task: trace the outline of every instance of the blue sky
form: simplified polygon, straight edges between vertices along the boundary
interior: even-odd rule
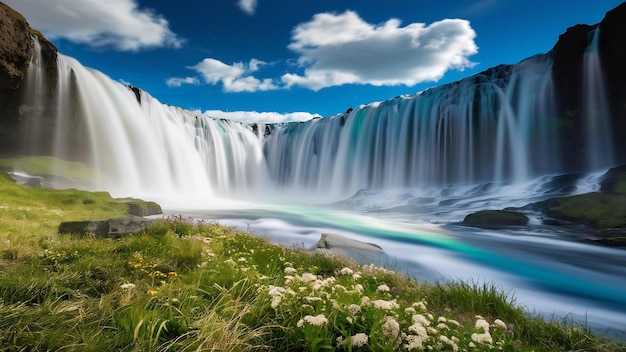
[[[566,28],[579,23],[592,24],[600,22],[606,12],[622,2],[615,0],[430,0],[390,0],[385,2],[368,0],[3,0],[22,13],[33,27],[41,31],[56,44],[60,52],[78,59],[83,65],[100,70],[114,79],[142,88],[162,102],[194,110],[209,111],[212,116],[272,120],[294,120],[310,118],[312,113],[326,116],[343,112],[348,108],[405,94],[413,94],[428,88],[457,80],[502,63],[512,64],[530,56],[550,50]]]

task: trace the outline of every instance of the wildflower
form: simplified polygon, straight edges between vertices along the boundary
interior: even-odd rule
[[[120,286],[121,289],[128,289],[128,290],[132,289],[136,287],[136,285],[132,283],[125,283]]]
[[[407,344],[404,345],[405,349],[409,351],[416,350],[423,350],[424,346],[423,344],[427,339],[428,338],[426,334],[422,335],[407,335],[406,338]]]
[[[255,250],[254,249],[250,249],[249,252],[252,254],[254,254]]]
[[[390,290],[389,286],[388,286],[384,284],[377,286],[377,291],[384,292],[389,292]]]
[[[381,329],[384,337],[390,340],[395,340],[398,336],[400,332],[400,326],[398,322],[392,317],[388,316],[386,316],[384,320],[385,321],[382,326]]]
[[[348,290],[348,289],[342,285],[338,284],[333,287],[333,292],[337,290],[342,290],[340,291],[347,292]]]
[[[437,325],[437,329],[440,330],[445,330],[450,328],[444,323],[440,323]]]
[[[361,284],[357,284],[353,286],[353,290],[360,293],[363,292],[364,288]]]
[[[349,324],[353,324],[353,318],[348,316],[347,318],[346,316],[346,320]]]
[[[324,325],[328,323],[328,319],[322,314],[320,314],[316,316],[307,315],[302,319],[299,320],[297,324],[298,327],[302,327],[305,323],[307,323],[313,326],[320,326]]]
[[[152,289],[150,289],[146,292],[152,296],[155,296],[158,292],[159,291]]]
[[[457,327],[461,325],[460,324],[457,320],[449,319],[448,318],[447,323],[453,325]]]
[[[168,276],[171,277],[177,277],[177,273],[173,271],[169,271],[171,272],[168,272]]]
[[[483,331],[479,333],[473,333],[471,336],[472,341],[479,343],[485,343],[491,345],[493,342],[492,338],[489,332],[489,323],[481,317],[477,316],[478,319],[475,324],[475,328],[479,331]]]
[[[352,275],[354,274],[353,270],[347,267],[345,267],[341,269],[339,273],[342,275]]]
[[[357,280],[361,278],[361,274],[357,273],[354,273],[352,276],[353,280]]]
[[[351,345],[354,347],[361,347],[368,344],[368,340],[369,338],[367,334],[363,333],[358,333],[350,337]]]
[[[430,326],[430,322],[424,315],[420,314],[416,314],[412,316],[412,319],[413,323],[418,323],[424,326],[425,327]]]
[[[399,306],[396,302],[395,300],[388,301],[382,300],[376,300],[371,303],[373,304],[375,308],[385,310],[390,310],[399,308]]]
[[[336,340],[337,344],[337,348],[339,348],[343,345],[344,341],[344,340],[343,336],[338,336]]]
[[[235,265],[236,267],[236,265],[235,261],[231,258],[228,259],[223,262],[226,263],[234,267]]]
[[[408,307],[406,308],[405,308],[404,312],[408,314],[416,314],[416,310],[412,307]]]
[[[497,318],[494,322],[494,326],[502,328],[503,330],[507,330],[507,326],[502,320],[498,319]]]
[[[413,303],[412,307],[417,308],[423,311],[427,311],[426,304],[424,301],[419,301],[421,302]]]
[[[439,341],[452,347],[453,351],[458,351],[458,345],[452,340],[447,337],[447,336],[442,335],[439,337]]]
[[[242,257],[241,256],[238,260],[238,262],[245,262],[248,260],[246,258]]]
[[[485,320],[482,318],[478,318],[478,319],[475,324],[475,328],[478,330],[482,330],[481,329],[485,332],[489,332],[489,323]]]
[[[297,270],[295,268],[291,267],[288,267],[284,269],[284,273],[287,275],[297,274]]]
[[[351,305],[347,306],[348,311],[353,315],[356,315],[361,313],[361,308],[359,305],[353,304],[349,304]]]
[[[306,282],[313,281],[317,280],[317,276],[313,274],[309,273],[303,273],[302,276],[302,280]]]

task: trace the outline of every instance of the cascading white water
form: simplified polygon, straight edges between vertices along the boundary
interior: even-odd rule
[[[334,200],[347,197],[362,189],[422,188],[427,189],[491,182],[498,184],[520,184],[541,175],[560,172],[561,152],[551,71],[552,61],[550,55],[538,55],[515,65],[503,65],[466,79],[411,96],[402,96],[383,102],[360,107],[349,113],[305,122],[271,126],[269,135],[265,135],[266,126],[260,125],[260,131],[239,123],[214,119],[199,113],[164,105],[143,91],[130,89],[95,70],[85,68],[74,59],[59,55],[55,128],[53,153],[63,159],[80,160],[93,164],[104,176],[96,182],[99,188],[110,190],[117,194],[179,196],[186,194],[209,197],[216,195],[276,196],[276,191],[310,198],[329,196]],[[591,83],[585,89],[586,110],[589,123],[589,148],[592,159],[606,167],[610,161],[611,147],[605,135],[607,117],[597,113],[603,105],[602,78],[597,59],[597,30],[585,59],[585,79]],[[42,69],[34,63],[29,73],[38,80],[45,76]]]
[[[130,89],[112,80],[98,71],[87,69],[71,58],[59,55],[59,77],[57,105],[57,124],[54,149],[58,156],[68,159],[80,159],[91,163],[106,176],[96,182],[99,186],[119,194],[132,195],[148,194],[166,196],[200,195],[206,197],[231,190],[245,190],[264,179],[260,140],[243,125],[228,121],[216,120],[182,109],[163,105],[143,91],[138,96]]]
[[[586,130],[587,156],[586,154],[587,165],[590,170],[599,170],[613,165],[613,159],[611,130],[609,106],[606,96],[606,91],[604,85],[604,81],[599,54],[599,48],[600,28],[596,28],[591,34],[591,41],[584,54],[583,67],[583,111],[586,124]]]
[[[24,148],[30,152],[41,149],[37,136],[46,128],[46,124],[41,122],[41,116],[45,109],[47,90],[45,67],[41,51],[41,46],[37,37],[33,35],[33,54],[29,63],[29,68],[25,80],[26,93],[23,98],[23,103],[20,108],[20,113],[25,119],[22,127],[28,133],[23,140],[28,144]]]
[[[512,67],[503,67],[504,75],[497,70],[494,77],[478,76],[439,88],[432,89],[415,96],[400,97],[381,103],[358,108],[347,116],[339,115],[303,124],[291,124],[277,129],[266,139],[265,152],[272,178],[285,187],[346,196],[365,188],[437,187],[486,181],[519,183],[546,172],[554,172],[554,162],[560,149],[554,143],[552,84],[550,75],[551,61],[548,56],[537,56]]]

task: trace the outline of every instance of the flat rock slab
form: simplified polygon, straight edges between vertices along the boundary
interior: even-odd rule
[[[58,231],[60,233],[66,233],[82,235],[93,234],[98,238],[119,238],[131,234],[139,232],[153,224],[154,220],[136,216],[124,216],[126,217],[95,221],[86,221],[64,222],[60,224]]]
[[[326,233],[322,233],[320,239],[316,245],[311,249],[316,250],[329,250],[338,249],[343,250],[366,251],[376,253],[384,253],[383,249],[378,245],[370,243],[360,241],[356,240],[343,236],[335,234]]]

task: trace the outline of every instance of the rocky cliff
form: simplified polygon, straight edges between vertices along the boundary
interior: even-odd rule
[[[564,158],[565,162],[575,164],[579,156],[580,147],[578,143],[582,140],[586,127],[583,120],[583,100],[581,87],[583,87],[583,62],[584,54],[591,40],[594,30],[598,29],[600,33],[599,40],[599,53],[606,86],[607,100],[610,106],[614,148],[619,160],[626,161],[626,146],[623,142],[626,138],[626,64],[626,11],[626,3],[623,3],[607,13],[601,23],[594,25],[576,25],[567,29],[559,38],[558,42],[549,53],[553,58],[553,78],[555,86],[555,94],[558,104],[558,115],[560,122],[564,152],[571,158]]]
[[[33,37],[38,37],[42,50],[42,55],[47,76],[51,79],[49,85],[46,89],[53,90],[56,74],[57,50],[55,46],[43,37],[41,33],[31,28],[24,17],[5,4],[0,1],[0,154],[7,154],[16,151],[20,144],[22,121],[26,112],[33,109],[22,106],[25,79],[31,58],[34,51],[34,44]]]

